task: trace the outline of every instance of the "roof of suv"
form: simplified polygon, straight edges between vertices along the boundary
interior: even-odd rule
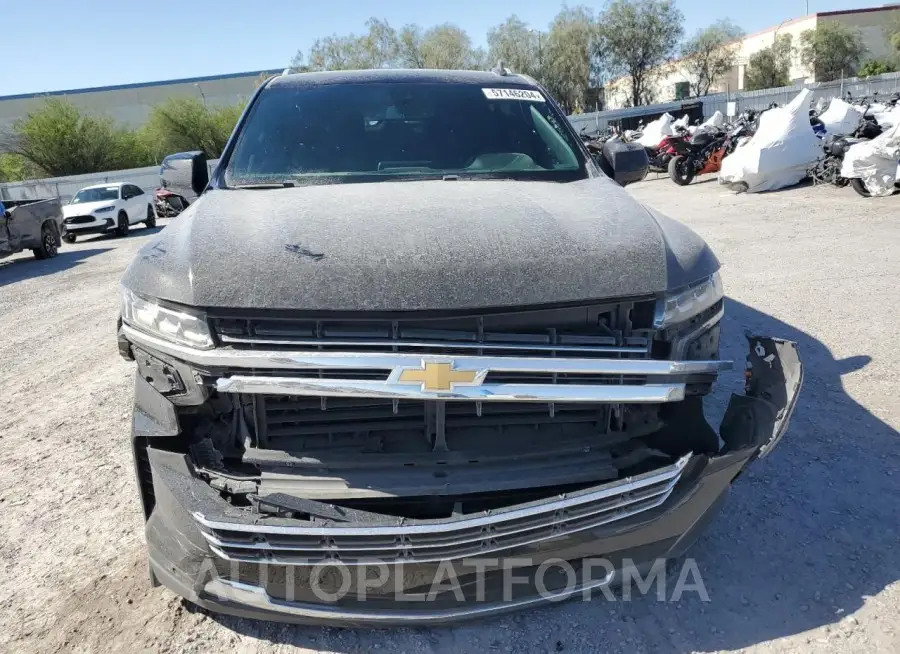
[[[514,74],[502,75],[491,72],[463,70],[407,69],[374,69],[369,70],[331,71],[292,74],[275,77],[270,81],[269,86],[275,87],[346,83],[392,82],[397,83],[446,83],[499,86],[524,86],[536,88],[535,82],[524,76]]]

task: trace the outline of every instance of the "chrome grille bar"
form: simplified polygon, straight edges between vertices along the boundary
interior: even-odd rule
[[[674,490],[690,458],[687,454],[674,464],[637,477],[618,481],[567,497],[500,511],[487,515],[425,525],[374,526],[370,527],[320,526],[310,527],[218,522],[195,512],[194,517],[214,553],[226,560],[254,562],[263,561],[280,565],[313,565],[321,561],[338,560],[349,565],[396,561],[422,563],[477,555],[482,556],[498,551],[551,539],[616,522],[662,505]]]
[[[573,402],[600,403],[659,403],[682,401],[685,395],[685,384],[605,385],[575,384],[483,384],[476,386],[456,386],[446,391],[426,391],[417,385],[362,380],[274,377],[234,376],[215,380],[218,392],[304,396],[381,398],[460,401]]]

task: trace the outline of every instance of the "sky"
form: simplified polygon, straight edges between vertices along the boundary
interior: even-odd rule
[[[514,13],[535,29],[545,29],[564,3],[551,0],[183,0],[179,3],[142,0],[1,0],[0,9],[0,96],[241,72],[287,67],[298,50],[306,52],[318,36],[364,32],[364,23],[371,16],[385,19],[395,27],[414,22],[424,27],[449,22],[466,29],[476,45],[484,44],[486,31]],[[721,18],[729,18],[750,34],[808,12],[861,8],[886,4],[886,0],[756,0],[726,3],[722,0],[675,0],[685,17],[685,30],[689,34]],[[606,0],[570,0],[569,6],[581,4],[600,11]]]

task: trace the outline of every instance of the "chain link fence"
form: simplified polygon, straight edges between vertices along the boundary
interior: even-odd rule
[[[847,99],[849,93],[851,98],[869,97],[874,99],[880,96],[886,99],[894,93],[900,92],[900,73],[890,73],[866,78],[850,78],[823,83],[799,84],[778,88],[713,94],[689,100],[582,114],[568,117],[577,130],[584,128],[586,132],[601,131],[623,119],[638,116],[658,114],[665,112],[676,114],[686,105],[702,102],[704,118],[708,118],[718,111],[728,117],[729,102],[734,102],[735,115],[747,109],[764,110],[774,102],[780,105],[788,104],[804,87],[811,90],[811,106],[815,105],[820,99],[829,100],[836,97]]]

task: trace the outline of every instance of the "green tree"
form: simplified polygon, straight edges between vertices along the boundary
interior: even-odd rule
[[[141,129],[141,139],[146,145],[155,161],[159,161],[165,155],[181,151],[202,150],[209,158],[216,158],[220,156],[244,108],[244,103],[218,107],[209,107],[195,98],[175,98],[153,107],[148,123]]]
[[[499,61],[503,62],[504,66],[517,73],[529,75],[541,80],[542,76],[541,66],[543,62],[545,35],[532,29],[516,15],[512,15],[504,22],[491,28],[487,33],[488,55],[488,62],[492,67]]]
[[[892,63],[875,59],[867,61],[859,70],[857,75],[860,77],[868,77],[896,71],[896,66]]]
[[[598,50],[599,30],[597,22],[592,10],[583,6],[570,8],[564,7],[553,20],[543,48],[541,65],[544,84],[566,112],[571,113],[583,106],[585,93],[591,85],[592,75],[595,69],[593,59]]]
[[[635,106],[653,101],[653,80],[659,73],[661,66],[673,59],[683,34],[683,16],[672,0],[613,0],[600,17],[600,36],[598,52],[606,68],[612,73],[628,77],[630,85],[630,101]]]
[[[342,36],[334,35],[318,39],[313,44],[308,55],[308,69],[313,70],[345,70],[383,68],[394,64],[398,55],[398,34],[386,21],[372,17],[366,23],[367,32],[361,35],[351,34]],[[299,52],[294,59],[293,66],[298,67],[303,63],[303,54]]]
[[[26,161],[28,173],[46,176],[63,176],[131,168],[152,164],[149,154],[135,133],[117,125],[111,119],[84,114],[72,103],[66,99],[52,98],[45,101],[37,111],[31,113],[24,119],[17,121],[4,149],[18,157],[8,161]]]
[[[399,33],[396,51],[398,55],[398,64],[404,67],[413,68],[446,69],[472,69],[478,62],[478,56],[472,46],[471,39],[465,31],[458,27],[449,23],[432,27],[424,31],[417,25],[405,25]]]
[[[744,86],[745,90],[754,90],[787,86],[790,82],[790,68],[792,52],[792,38],[790,34],[776,36],[774,44],[759,51],[750,56],[745,74]]]
[[[40,171],[30,162],[19,155],[7,152],[0,154],[0,182],[7,182],[18,181],[40,177]]]
[[[884,29],[885,36],[888,42],[893,49],[895,57],[900,57],[900,15],[896,15],[890,19]]]
[[[800,38],[800,60],[815,76],[816,82],[824,82],[834,80],[844,76],[853,76],[857,70],[861,59],[867,50],[858,29],[850,28],[836,22],[826,22],[819,25],[816,29],[803,32]]]
[[[682,66],[689,79],[692,94],[696,96],[706,96],[713,84],[732,69],[739,45],[735,42],[744,34],[742,30],[725,18],[699,31],[682,46],[683,61]]]

